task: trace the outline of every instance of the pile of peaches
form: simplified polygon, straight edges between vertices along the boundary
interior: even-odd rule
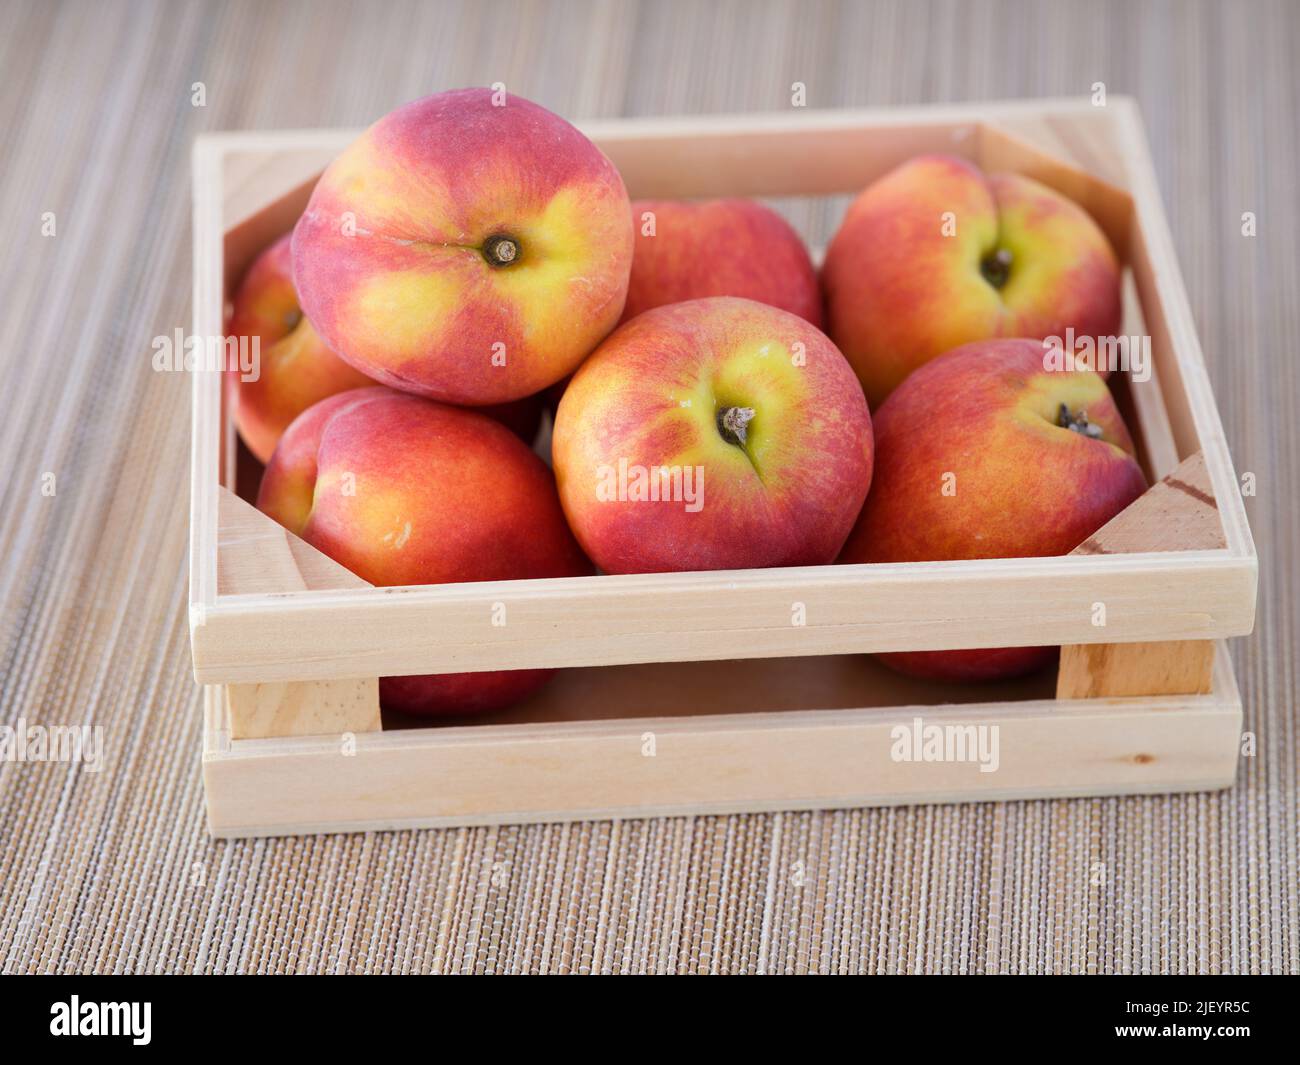
[[[617,168],[575,127],[535,104],[479,89],[420,98],[380,119],[326,168],[294,230],[254,261],[234,296],[228,332],[260,344],[257,380],[228,379],[235,420],[245,445],[265,466],[256,505],[282,525],[375,586],[629,573],[1066,554],[1146,489],[1133,444],[1101,373],[1047,367],[1044,337],[1111,337],[1120,329],[1120,266],[1102,231],[1081,207],[1035,181],[940,155],[914,158],[867,187],[850,207],[818,271],[794,229],[768,207],[750,200],[631,202]],[[384,706],[420,715],[501,709],[546,683],[547,670],[384,678]],[[894,669],[952,681],[1003,677],[1043,666],[1053,649],[1018,648],[882,655]],[[549,467],[534,447],[546,411],[551,419]]]

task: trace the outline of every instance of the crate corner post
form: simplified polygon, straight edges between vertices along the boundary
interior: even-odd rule
[[[1184,640],[1180,641],[1081,644],[1062,646],[1057,686],[1057,699],[1207,694],[1212,690],[1215,645],[1213,640]],[[1220,550],[1226,546],[1224,535],[1203,455],[1199,452],[1191,456],[1072,552],[1081,555],[1182,550]]]

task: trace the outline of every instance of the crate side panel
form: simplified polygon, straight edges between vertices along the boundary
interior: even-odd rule
[[[292,594],[281,597],[228,597],[216,606],[194,642],[196,672],[202,682],[305,680],[402,674],[952,648],[1216,638],[1248,632],[1253,625],[1253,569],[1223,552],[1180,552],[1171,554],[818,568],[814,569],[591,578]],[[1106,626],[1093,621],[1097,601],[1106,602]],[[509,625],[496,625],[500,604],[505,604]]]
[[[1173,705],[1113,700],[1084,712],[1075,704],[1040,703],[1018,708],[990,703],[957,709],[757,715],[734,724],[689,728],[654,719],[576,733],[446,742],[419,737],[395,745],[392,733],[372,748],[362,736],[350,757],[331,749],[296,752],[282,740],[276,753],[242,756],[234,743],[231,756],[211,757],[204,763],[211,827],[218,834],[273,834],[426,824],[508,823],[672,814],[1174,791],[1229,786],[1235,773],[1241,707],[1202,698]],[[957,753],[957,743],[969,743],[967,761],[926,761],[926,743]]]

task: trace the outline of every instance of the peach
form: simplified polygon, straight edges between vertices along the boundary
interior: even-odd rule
[[[262,252],[247,271],[232,301],[232,313],[226,332],[233,337],[257,338],[260,354],[258,377],[246,380],[234,371],[226,378],[236,426],[248,448],[262,463],[268,461],[282,433],[299,414],[320,400],[340,392],[375,384],[332,353],[302,314],[292,280],[290,239],[287,235]]]
[[[666,200],[643,200],[632,203],[636,241],[623,321],[652,308],[693,299],[720,296],[746,297],[796,314],[821,329],[822,303],[816,272],[804,244],[791,225],[769,207],[749,199],[725,199],[697,203]]]
[[[571,576],[591,572],[565,522],[552,476],[543,462],[510,431],[484,415],[376,386],[330,397],[307,410],[287,429],[262,479],[257,506],[278,522],[373,585],[389,586]],[[385,703],[411,713],[451,713],[498,708],[521,697],[547,680],[549,670],[397,678],[380,683]]]
[[[513,705],[533,694],[547,683],[557,671],[545,669],[520,670],[386,677],[380,679],[379,686],[381,705],[389,709],[418,716],[431,715],[461,716],[499,710]]]
[[[1033,179],[1009,173],[985,175],[971,163],[948,156],[923,156],[902,165],[867,188],[850,207],[827,252],[822,272],[830,333],[856,371],[873,409],[917,367],[953,348],[969,342],[1002,337],[1066,337],[1068,328],[1078,337],[1113,337],[1121,327],[1120,273],[1116,256],[1100,228],[1081,207]]]
[[[376,122],[325,170],[293,235],[294,277],[307,314],[332,350],[365,374],[394,388],[471,407],[503,403],[539,392],[572,372],[617,323],[626,297],[633,242],[630,206],[622,180],[610,161],[572,125],[525,99],[470,88],[430,96],[405,105]]]
[[[1134,445],[1103,379],[1091,370],[1053,371],[1044,369],[1044,348],[1040,340],[1012,339],[972,343],[932,361],[906,378],[875,414],[876,465],[874,486],[839,560],[847,564],[1066,555],[1146,490],[1146,480],[1134,456]],[[1003,648],[887,654],[879,657],[902,672],[948,680],[990,679],[1023,673],[1049,661],[1056,648]]]
[[[647,310],[618,329],[580,368],[560,400],[552,441],[554,466],[565,513],[585,552],[605,571],[619,573],[808,565],[832,562],[848,534],[870,487],[873,449],[870,415],[852,370],[826,336],[793,314],[749,300],[716,296]]]

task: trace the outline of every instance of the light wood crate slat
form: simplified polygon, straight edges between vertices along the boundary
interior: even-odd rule
[[[1042,700],[823,711],[812,708],[790,712],[427,729],[359,735],[347,746],[334,737],[231,741],[222,728],[220,687],[208,688],[209,731],[204,766],[211,832],[219,836],[274,835],[505,823],[1205,790],[1230,786],[1235,776],[1242,714],[1226,653],[1220,650],[1212,695],[1093,700]],[[973,763],[893,761],[896,728],[913,729],[917,720],[926,725],[981,725],[998,728],[998,770],[984,773]],[[651,736],[655,754],[644,754]]]

